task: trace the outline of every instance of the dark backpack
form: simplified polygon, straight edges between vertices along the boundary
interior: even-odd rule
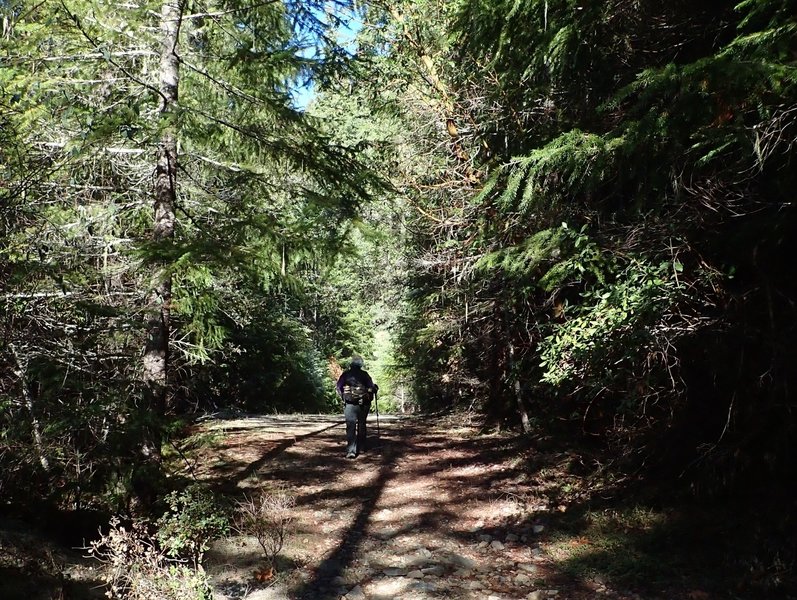
[[[354,377],[349,377],[345,382],[343,389],[343,396],[345,401],[353,403],[362,404],[368,400],[369,400],[369,394],[365,385]]]

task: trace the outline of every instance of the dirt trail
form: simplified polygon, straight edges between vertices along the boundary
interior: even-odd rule
[[[234,483],[241,492],[286,485],[294,492],[297,502],[292,534],[283,552],[285,563],[270,583],[256,585],[250,577],[261,561],[252,540],[232,539],[216,546],[206,560],[217,598],[328,600],[456,598],[466,600],[533,599],[634,598],[609,589],[599,582],[573,582],[559,577],[545,551],[546,517],[558,507],[551,506],[539,482],[528,475],[534,451],[517,446],[516,438],[501,435],[477,436],[475,428],[437,420],[434,425],[416,418],[381,419],[379,439],[373,422],[369,428],[370,449],[354,460],[344,458],[344,430],[339,421],[325,417],[293,417],[277,423],[257,419],[220,423],[226,434],[217,449],[203,460],[201,477]]]

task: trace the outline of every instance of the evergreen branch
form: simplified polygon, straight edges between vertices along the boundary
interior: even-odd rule
[[[166,98],[160,89],[134,76],[130,71],[113,59],[111,55],[101,51],[99,43],[83,26],[77,15],[73,14],[66,5],[65,0],[60,0],[61,6],[83,36],[92,46],[100,52],[102,57],[108,62],[125,74],[129,79],[149,90],[161,98],[161,102],[167,102]]]
[[[783,154],[789,154],[797,144],[797,128],[795,124],[797,120],[797,105],[789,107],[780,107],[768,121],[760,124],[753,128],[755,135],[754,149],[758,171],[763,170],[766,161],[779,150]]]
[[[197,154],[190,154],[195,158],[200,161],[235,172],[250,172],[258,174],[266,174],[261,171],[255,171],[250,169],[246,169],[234,163],[225,163]]]
[[[55,62],[106,59],[110,57],[146,56],[155,57],[157,53],[147,50],[129,50],[127,51],[101,52],[93,53],[84,53],[69,55],[65,55],[38,57],[31,55],[12,55],[6,58],[9,64],[16,66],[26,64],[26,62]],[[103,79],[101,80],[87,80],[86,83],[99,82],[105,82],[110,80]]]
[[[425,210],[416,204],[410,203],[411,206],[418,212],[429,219],[439,224],[442,224],[446,222],[445,220],[436,217]]]
[[[192,107],[192,110],[206,119],[212,122],[239,133],[245,137],[265,144],[267,145],[276,147],[274,144],[274,139],[270,140],[263,136],[260,132],[251,130],[227,120],[210,114],[197,107]]]
[[[264,1],[245,6],[244,6],[223,11],[200,13],[195,13],[183,16],[182,19],[187,20],[194,19],[213,18],[250,10],[277,3],[282,0],[264,0]]]
[[[58,292],[39,292],[17,293],[7,293],[2,297],[6,300],[15,299],[25,299],[48,298],[60,298],[72,296],[77,294],[77,292],[60,291]]]
[[[109,154],[130,155],[139,155],[148,151],[146,149],[136,148],[112,147],[102,147],[98,149],[102,152],[105,152]],[[67,146],[67,142],[34,142],[34,146],[41,146],[51,148],[63,149]]]
[[[194,72],[204,77],[224,90],[234,96],[262,106],[268,106],[268,103],[262,99],[252,95],[217,78],[210,74],[207,70],[197,66],[187,61],[181,57],[179,62]]]

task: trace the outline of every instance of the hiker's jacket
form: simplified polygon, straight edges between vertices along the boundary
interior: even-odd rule
[[[347,399],[344,388],[349,387],[354,387],[358,385],[364,386],[368,390],[372,392],[376,387],[368,372],[359,368],[350,368],[343,372],[339,378],[336,386],[338,394],[345,400]],[[369,399],[372,394],[369,394]]]

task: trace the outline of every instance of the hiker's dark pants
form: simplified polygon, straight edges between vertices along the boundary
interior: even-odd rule
[[[351,453],[358,454],[366,449],[366,421],[370,406],[370,402],[366,402],[362,405],[346,403],[344,409],[344,415],[346,423],[347,449],[347,454]]]

